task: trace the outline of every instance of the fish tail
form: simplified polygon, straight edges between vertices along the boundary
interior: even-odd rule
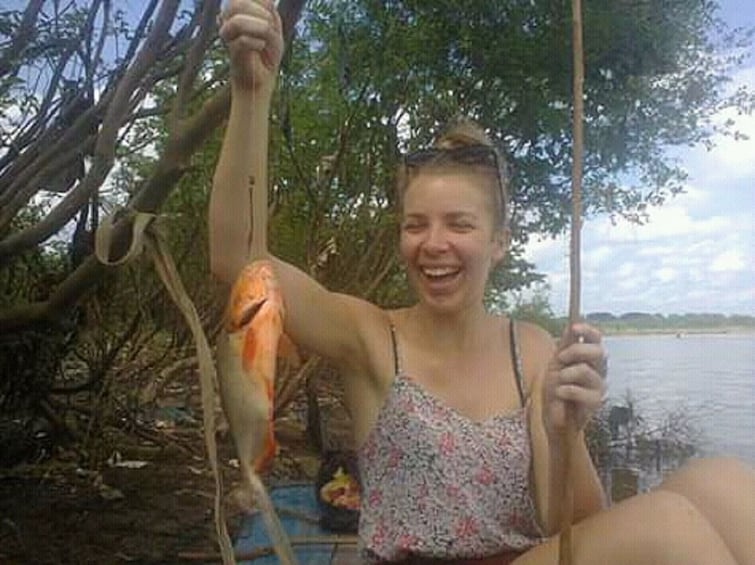
[[[255,495],[256,502],[261,512],[264,523],[272,544],[279,559],[281,565],[297,565],[297,561],[287,535],[278,517],[271,499],[264,484],[257,474],[253,470],[247,469],[247,477]]]

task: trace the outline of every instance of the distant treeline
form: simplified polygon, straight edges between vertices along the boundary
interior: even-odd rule
[[[707,313],[672,314],[668,315],[639,312],[630,312],[618,315],[606,312],[594,312],[586,315],[587,321],[599,327],[604,331],[611,332],[652,331],[666,331],[670,332],[687,331],[733,331],[740,330],[755,331],[755,316],[741,315],[730,315]]]

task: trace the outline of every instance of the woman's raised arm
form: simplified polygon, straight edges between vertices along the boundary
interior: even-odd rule
[[[220,36],[227,44],[231,60],[231,111],[214,177],[209,208],[209,236],[211,272],[222,282],[230,285],[250,258],[250,243],[265,240],[264,234],[252,233],[252,189],[266,191],[270,104],[283,46],[280,17],[269,0],[232,0],[223,15]],[[382,311],[364,300],[330,292],[301,270],[269,256],[273,263],[286,305],[285,330],[297,345],[326,357],[342,366],[365,370],[369,366],[364,340],[364,331],[371,323],[382,321]],[[264,247],[261,254],[255,253],[254,260],[268,254]]]
[[[248,259],[251,240],[252,216],[251,195],[252,189],[267,190],[268,129],[270,104],[283,49],[283,42],[280,18],[271,1],[231,0],[221,17],[220,35],[227,45],[230,57],[232,98],[230,115],[214,177],[209,209],[209,237],[211,270],[216,277],[226,283],[232,282]],[[262,251],[266,251],[264,234],[255,233],[256,242]]]

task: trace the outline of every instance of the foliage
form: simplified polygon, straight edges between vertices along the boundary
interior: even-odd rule
[[[6,49],[0,56],[0,133],[0,285],[10,291],[2,294],[0,317],[13,332],[0,331],[0,403],[9,410],[42,412],[59,431],[86,443],[97,436],[102,414],[109,413],[109,389],[114,377],[127,379],[181,354],[187,342],[182,320],[178,319],[150,265],[138,264],[106,273],[92,257],[93,238],[100,217],[127,203],[143,211],[157,208],[185,166],[183,153],[192,151],[191,122],[184,117],[190,111],[212,131],[220,119],[197,105],[209,95],[189,97],[192,84],[192,46],[201,56],[205,40],[202,30],[214,25],[211,2],[204,11],[177,13],[178,2],[150,3],[138,20],[105,0],[79,3],[30,2],[23,18],[15,11],[0,14]],[[178,257],[186,257],[202,226],[186,220],[188,238],[179,240]],[[87,426],[63,416],[84,402]],[[194,92],[204,93],[217,85],[208,71]],[[152,107],[150,97],[159,98],[162,92],[161,107]],[[24,31],[22,21],[34,24]]]
[[[586,319],[597,326],[605,332],[613,333],[632,332],[675,332],[698,331],[724,331],[747,330],[752,331],[755,327],[755,317],[743,315],[729,315],[710,313],[695,313],[663,315],[639,312],[630,312],[619,315],[605,312],[587,314]]]
[[[532,234],[562,232],[569,216],[570,158],[570,16],[567,2],[505,2],[361,1],[312,2],[300,35],[288,57],[281,78],[275,179],[304,222],[309,240],[295,242],[307,252],[299,261],[306,265],[333,238],[340,253],[350,246],[357,252],[347,258],[334,254],[332,267],[322,278],[338,289],[355,290],[341,278],[353,269],[350,260],[364,256],[367,241],[376,236],[364,217],[381,224],[395,203],[392,174],[401,153],[427,143],[447,121],[460,114],[477,118],[508,153],[512,175],[513,247],[508,265],[496,273],[494,290],[517,289],[540,280],[522,257],[523,245]],[[709,117],[728,103],[746,105],[751,98],[741,92],[729,99],[723,94],[728,75],[739,63],[738,55],[721,51],[736,42],[715,18],[715,4],[689,1],[654,5],[625,2],[592,2],[585,6],[586,82],[586,113],[585,214],[610,213],[641,221],[648,206],[658,205],[680,190],[685,174],[663,154],[666,146],[704,142],[717,130]],[[324,158],[334,164],[324,186],[316,179]],[[286,215],[287,229],[296,233],[294,217]],[[637,186],[626,186],[620,179],[638,178]],[[331,231],[323,218],[337,218]],[[395,246],[395,232],[384,245]],[[303,189],[308,200],[292,194]],[[348,228],[356,224],[360,238]]]
[[[523,245],[533,233],[559,233],[567,222],[570,156],[570,16],[567,2],[534,3],[515,0],[488,2],[322,0],[310,2],[296,41],[287,53],[275,108],[272,158],[273,250],[315,275],[333,289],[369,295],[383,304],[403,304],[410,298],[392,254],[396,241],[393,183],[400,152],[427,143],[449,119],[460,114],[477,118],[510,156],[514,238],[509,263],[494,275],[493,296],[500,301],[505,290],[525,287],[542,279],[522,257]],[[585,213],[621,214],[639,221],[648,205],[657,205],[679,189],[684,173],[663,155],[665,146],[707,142],[716,129],[709,117],[727,104],[747,108],[753,97],[745,91],[726,98],[723,88],[751,39],[746,31],[730,32],[715,17],[715,3],[686,0],[649,7],[635,2],[592,2],[584,7],[586,58],[586,122]],[[114,81],[134,59],[146,34],[132,16],[95,0],[56,12],[43,8],[36,17],[36,32],[18,45],[1,89],[5,153],[0,164],[5,221],[25,211],[34,192],[9,182],[15,179],[10,155],[28,155],[33,134],[45,131],[55,138],[117,85]],[[165,152],[172,106],[181,102],[191,114],[215,91],[225,72],[225,59],[217,44],[207,50],[195,95],[178,100],[180,63],[186,62],[202,4],[178,14],[172,26],[177,42],[165,44],[162,56],[133,99],[135,113],[124,123],[109,194],[93,194],[89,216],[81,199],[79,223],[91,232],[105,195],[118,205],[133,198]],[[213,141],[183,174],[180,196],[172,199],[176,217],[200,218],[217,146]],[[60,184],[92,149],[91,138],[82,137],[79,150],[67,156],[55,183],[38,184],[49,189],[70,190]],[[20,28],[20,12],[2,13],[0,27],[10,39]],[[152,4],[139,24],[156,20]],[[629,187],[618,180],[639,178],[639,186]],[[19,74],[19,68],[42,69],[37,73]],[[57,208],[51,203],[42,216]]]
[[[515,302],[509,310],[509,315],[515,319],[531,322],[543,328],[556,338],[560,336],[563,330],[565,322],[564,320],[555,316],[549,301],[549,294],[550,288],[545,282],[534,286],[531,292],[526,294],[522,293],[515,293]]]
[[[701,452],[702,433],[689,408],[681,405],[670,409],[652,419],[647,416],[647,408],[628,390],[623,397],[607,401],[588,426],[585,436],[589,451],[601,476],[607,478],[614,469],[629,469],[640,478],[639,483],[648,487],[658,482],[665,473],[681,466],[688,460]]]
[[[88,373],[82,380],[105,388],[106,374],[144,354],[146,367],[179,355],[188,335],[148,265],[141,263],[108,273],[91,258],[93,235],[102,217],[123,206],[162,213],[161,225],[207,328],[213,329],[218,314],[207,270],[205,211],[227,103],[225,53],[213,34],[219,2],[152,1],[136,16],[105,0],[65,3],[34,1],[24,9],[0,13],[0,161],[0,327],[28,328],[40,323],[81,356]],[[508,262],[494,273],[487,303],[555,330],[540,276],[522,255],[530,235],[562,232],[569,214],[570,120],[570,16],[567,2],[410,0],[311,0],[295,41],[287,50],[274,103],[270,161],[271,245],[275,253],[299,266],[333,290],[353,293],[390,307],[412,301],[396,255],[395,172],[403,152],[427,144],[447,121],[461,114],[478,119],[507,154],[511,173],[513,240]],[[741,91],[728,98],[723,88],[752,40],[746,31],[731,32],[715,19],[715,3],[690,0],[654,3],[600,0],[585,4],[586,112],[585,214],[614,213],[641,221],[646,207],[661,204],[680,188],[684,175],[663,153],[667,146],[708,142],[717,130],[710,118],[724,106],[752,107],[752,93]],[[60,347],[49,346],[54,363],[37,368],[47,375],[63,367]],[[535,298],[527,304],[510,293],[535,284]],[[162,330],[152,355],[145,353],[145,338]],[[0,395],[9,393],[9,373],[2,374]],[[118,246],[124,247],[126,222],[122,221]],[[283,0],[282,11],[304,3]],[[0,350],[0,363],[4,361],[14,348]],[[69,324],[64,331],[52,328],[62,319]],[[620,179],[639,179],[634,187]]]

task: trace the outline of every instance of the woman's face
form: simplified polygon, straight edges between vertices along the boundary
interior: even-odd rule
[[[421,171],[409,184],[404,195],[400,242],[400,254],[406,266],[409,279],[422,303],[444,312],[454,312],[468,306],[481,303],[490,269],[504,257],[507,243],[504,233],[494,230],[494,199],[490,193],[489,180],[485,175],[452,170]]]

